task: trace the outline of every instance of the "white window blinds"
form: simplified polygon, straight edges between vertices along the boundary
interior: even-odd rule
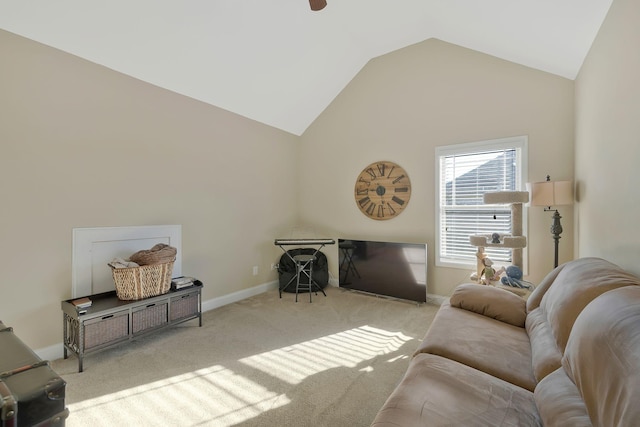
[[[511,230],[511,214],[509,205],[484,205],[483,194],[487,192],[520,190],[523,180],[523,148],[526,138],[522,138],[467,144],[456,146],[437,148],[438,190],[437,223],[438,237],[438,264],[476,264],[476,248],[469,243],[469,236],[473,234],[490,234],[496,232],[502,234],[509,234]],[[486,248],[485,252],[496,262],[508,265],[511,261],[511,250],[496,248]]]

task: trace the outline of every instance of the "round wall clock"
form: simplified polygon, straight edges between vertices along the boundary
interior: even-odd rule
[[[380,161],[371,164],[362,170],[356,181],[354,194],[356,203],[362,213],[375,220],[387,220],[397,216],[407,207],[411,194],[411,184],[407,173],[401,166],[389,161]]]

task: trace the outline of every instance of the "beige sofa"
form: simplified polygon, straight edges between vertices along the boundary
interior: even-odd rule
[[[371,425],[376,427],[441,426],[634,426],[640,425],[640,285],[640,279],[599,258],[583,258],[558,266],[538,285],[527,301],[510,292],[492,287],[473,284],[460,285],[442,306],[412,359],[405,375],[379,412]]]

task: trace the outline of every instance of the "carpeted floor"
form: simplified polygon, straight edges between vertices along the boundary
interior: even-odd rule
[[[77,358],[73,357],[52,361],[52,368],[67,381],[66,403],[70,411],[67,426],[103,426],[126,425],[153,426],[258,426],[263,427],[304,426],[368,426],[405,372],[411,355],[424,335],[438,308],[432,305],[393,300],[327,287],[327,297],[313,295],[313,303],[308,303],[308,294],[302,295],[298,303],[294,303],[294,295],[285,293],[281,300],[275,290],[204,313],[202,328],[194,320],[85,357],[83,373],[77,373]]]

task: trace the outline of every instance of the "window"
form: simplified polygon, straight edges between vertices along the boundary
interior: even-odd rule
[[[526,168],[527,136],[517,137],[439,147],[436,148],[436,265],[456,267],[468,267],[476,264],[476,248],[469,243],[469,236],[473,234],[489,234],[494,233],[507,234],[511,233],[511,211],[509,205],[484,205],[482,196],[485,192],[508,191],[522,191],[526,178]],[[496,262],[508,265],[511,261],[511,251],[508,249],[487,247],[484,252]],[[523,217],[523,228],[526,223]]]

